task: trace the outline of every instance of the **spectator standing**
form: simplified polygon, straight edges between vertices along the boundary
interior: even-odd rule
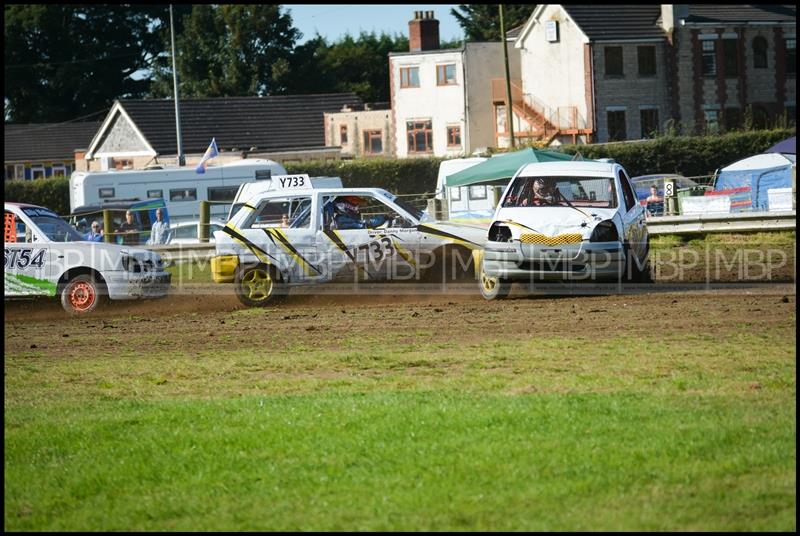
[[[165,244],[169,243],[171,236],[171,232],[168,223],[163,220],[163,213],[161,207],[156,210],[156,220],[152,225],[150,237],[147,244],[152,245]]]
[[[121,233],[120,236],[122,240],[121,243],[127,245],[138,245],[140,240],[139,235],[140,230],[138,224],[135,220],[132,211],[128,210],[126,213],[126,220],[122,223],[118,229],[118,233]]]

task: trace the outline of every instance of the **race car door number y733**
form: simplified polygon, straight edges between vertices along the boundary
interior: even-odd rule
[[[44,257],[46,253],[45,249],[35,250],[31,248],[19,249],[9,248],[5,248],[4,254],[5,260],[5,269],[24,269],[30,266],[38,268],[42,267],[44,263]]]

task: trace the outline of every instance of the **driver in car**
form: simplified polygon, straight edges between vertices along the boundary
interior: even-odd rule
[[[362,199],[356,196],[341,196],[334,199],[332,204],[333,210],[333,218],[332,229],[356,229],[375,228],[385,223],[389,218],[384,215],[379,215],[363,220],[360,210]]]
[[[532,195],[528,198],[523,199],[522,206],[537,206],[550,205],[556,202],[558,197],[552,185],[547,183],[544,178],[538,177],[533,181]]]

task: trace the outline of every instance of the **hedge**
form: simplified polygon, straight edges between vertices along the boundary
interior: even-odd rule
[[[711,175],[717,169],[749,156],[760,153],[796,132],[793,128],[771,130],[736,132],[715,136],[666,136],[647,141],[586,145],[566,145],[561,148],[564,153],[574,154],[579,151],[585,158],[612,158],[624,166],[632,176],[663,172],[678,173],[687,176]],[[398,194],[420,194],[434,192],[441,158],[382,159],[293,162],[284,164],[289,173],[307,173],[312,176],[340,176],[345,187],[379,187]],[[23,202],[46,206],[61,214],[69,214],[69,181],[65,177],[30,181],[5,181],[5,200]]]
[[[715,136],[666,136],[642,142],[628,142],[588,145],[562,145],[562,151],[573,155],[578,151],[586,158],[612,158],[624,166],[631,176],[636,176],[657,173],[677,173],[688,177],[710,175],[720,168],[752,155],[761,153],[773,145],[795,134],[795,129],[777,129],[771,130],[733,132]]]
[[[29,181],[17,180],[5,180],[4,197],[5,201],[22,202],[43,206],[51,209],[60,215],[70,214],[69,199],[69,178],[65,177],[55,177],[57,178],[39,179]]]

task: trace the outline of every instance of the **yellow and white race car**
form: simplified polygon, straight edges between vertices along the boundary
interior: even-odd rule
[[[312,188],[307,175],[299,175],[293,180],[282,181],[278,189],[257,195],[244,204],[223,229],[215,232],[216,255],[211,262],[213,278],[216,283],[234,283],[237,297],[247,306],[264,306],[287,294],[290,286],[335,281],[447,281],[472,276],[486,239],[486,229],[476,226],[433,221],[425,212],[410,205],[388,191],[374,188]]]

